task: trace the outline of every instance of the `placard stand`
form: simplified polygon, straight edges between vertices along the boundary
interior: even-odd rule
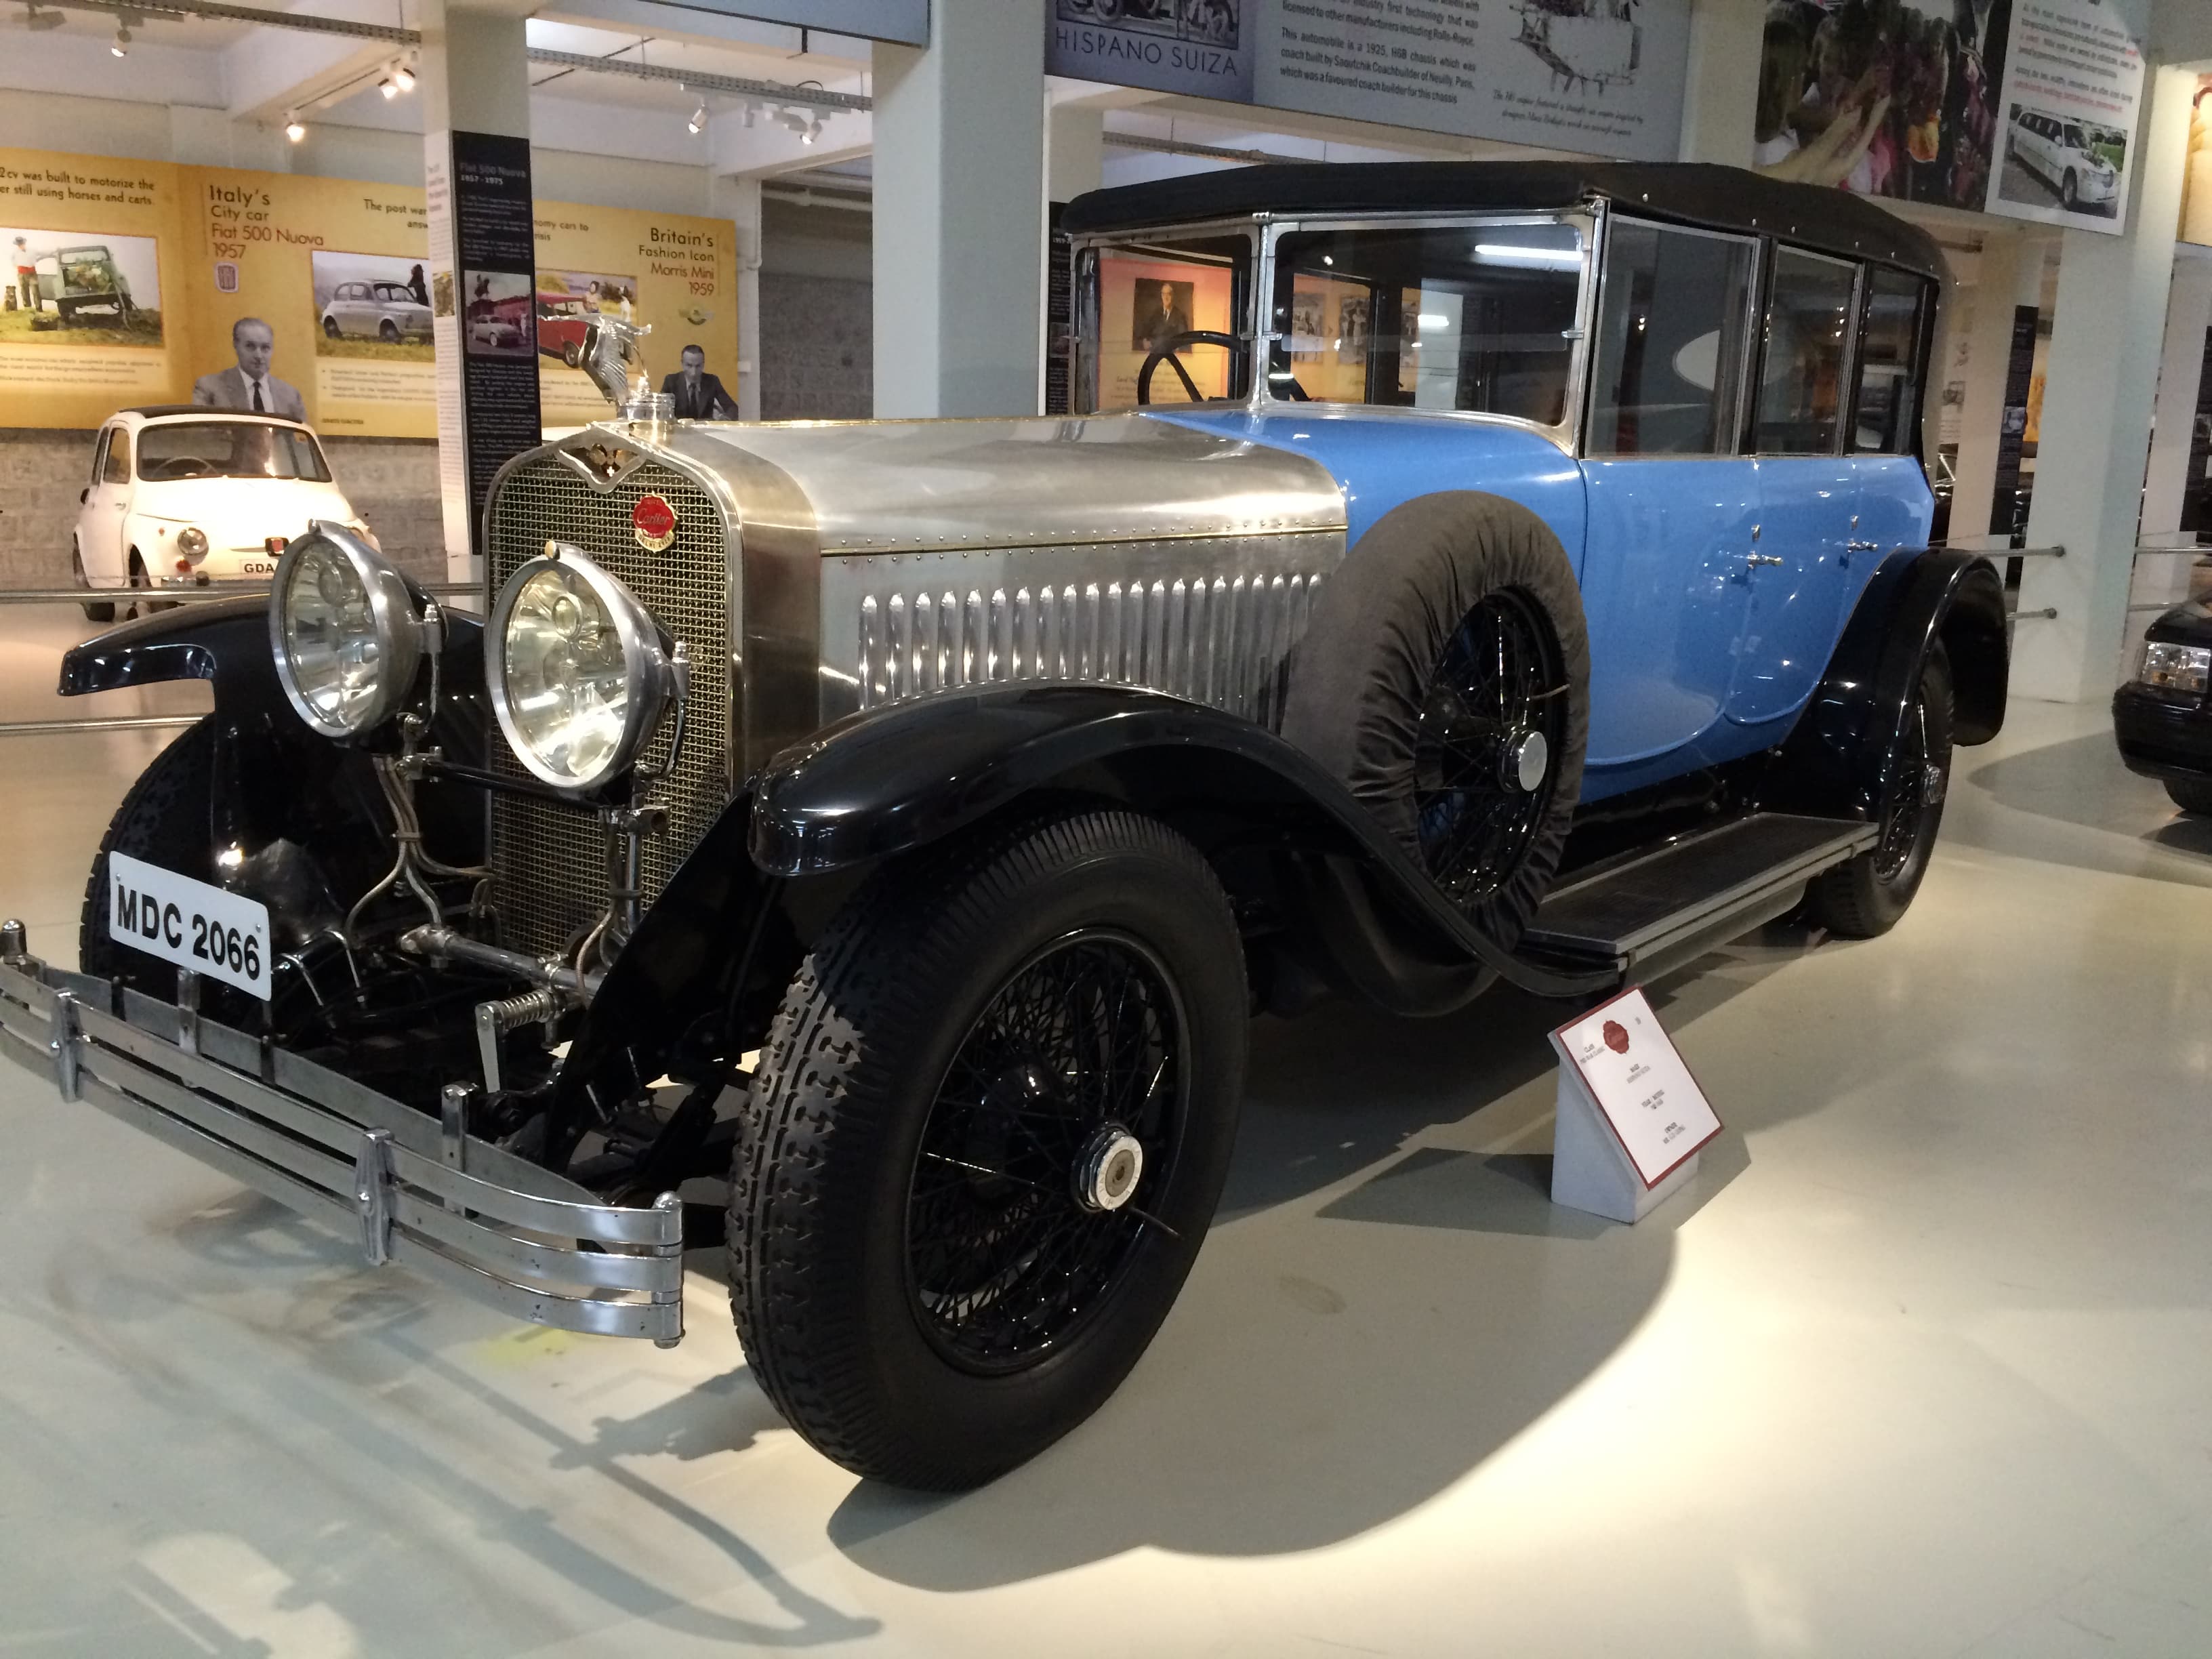
[[[1570,1066],[1561,1066],[1559,1077],[1551,1199],[1554,1203],[1623,1223],[1635,1224],[1695,1176],[1702,1154],[1693,1154],[1652,1188],[1645,1188],[1611,1128],[1603,1121],[1596,1101]]]
[[[1701,1149],[1722,1131],[1720,1121],[1640,988],[1631,987],[1550,1033],[1559,1062],[1552,1195],[1553,1202],[1628,1224],[1638,1221],[1691,1179],[1698,1168]]]

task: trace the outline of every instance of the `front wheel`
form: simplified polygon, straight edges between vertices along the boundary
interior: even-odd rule
[[[1208,1226],[1229,1164],[1245,1059],[1247,996],[1240,940],[1224,892],[1196,849],[1157,820],[1103,809],[983,834],[875,878],[832,919],[788,989],[763,1048],[734,1153],[728,1238],[733,1315],[754,1376],[793,1426],[822,1452],[862,1476],[927,1490],[972,1488],[1024,1462],[1089,1417],[1133,1368],[1171,1306]]]
[[[2182,812],[2200,816],[2212,816],[2212,778],[2167,779],[2164,787],[2172,802]]]
[[[1952,763],[1952,678],[1944,648],[1939,644],[1931,647],[1922,664],[1919,684],[1885,793],[1878,841],[1871,849],[1814,878],[1808,896],[1808,908],[1814,919],[1840,937],[1867,938],[1886,933],[1901,919],[1925,876],[1941,823]]]
[[[325,316],[323,320],[323,331],[326,337],[337,341],[341,336],[340,325],[335,318]]]
[[[2061,191],[2063,206],[2069,212],[2076,210],[2078,204],[2078,185],[2075,173],[2069,167],[2063,174]]]
[[[383,343],[398,344],[401,337],[400,331],[395,323],[387,319],[380,323],[379,336]]]

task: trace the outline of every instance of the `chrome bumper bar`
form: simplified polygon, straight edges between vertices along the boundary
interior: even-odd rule
[[[668,1193],[647,1209],[603,1205],[586,1189],[462,1131],[452,1114],[445,1123],[276,1047],[112,981],[54,969],[24,953],[0,957],[0,1052],[54,1081],[64,1100],[92,1104],[302,1213],[355,1231],[369,1265],[393,1263],[477,1297],[518,1320],[559,1328],[675,1344],[682,1335],[682,1206]]]

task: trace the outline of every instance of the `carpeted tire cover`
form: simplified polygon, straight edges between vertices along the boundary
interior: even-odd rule
[[[1288,667],[1282,734],[1333,772],[1419,860],[1413,796],[1414,749],[1425,681],[1450,637],[1479,600],[1504,589],[1518,589],[1537,602],[1551,620],[1566,673],[1569,705],[1564,743],[1554,760],[1554,796],[1520,866],[1501,889],[1469,911],[1469,919],[1500,944],[1510,947],[1528,924],[1555,872],[1579,795],[1588,733],[1589,657],[1585,617],[1576,579],[1558,539],[1536,514],[1516,503],[1476,492],[1445,492],[1422,497],[1389,512],[1364,535],[1322,592]]]

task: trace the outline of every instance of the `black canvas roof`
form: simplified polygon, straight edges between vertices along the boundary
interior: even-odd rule
[[[1710,228],[1769,233],[1820,251],[1870,258],[1939,279],[1945,274],[1936,244],[1928,234],[1865,199],[1835,188],[1778,181],[1747,170],[1701,163],[1545,162],[1286,163],[1248,166],[1086,193],[1066,205],[1062,228],[1079,234],[1273,212],[1285,215],[1416,210],[1559,210],[1598,195],[1658,217]]]

